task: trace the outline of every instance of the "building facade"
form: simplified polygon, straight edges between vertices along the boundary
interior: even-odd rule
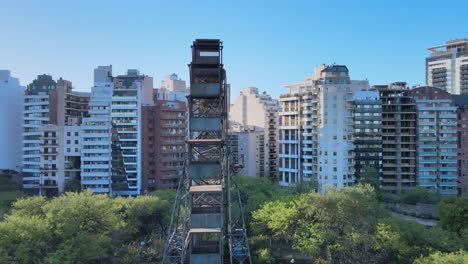
[[[180,176],[184,170],[187,151],[186,143],[187,135],[187,105],[185,102],[175,101],[157,100],[154,105],[147,105],[142,107],[142,140],[144,143],[142,146],[142,192],[149,192],[159,189],[177,188]]]
[[[243,172],[248,172],[250,176],[269,177],[277,180],[278,172],[277,168],[278,160],[278,128],[279,118],[278,113],[280,104],[264,91],[261,95],[256,87],[249,87],[244,89],[231,105],[229,111],[230,131],[237,133],[253,133],[252,139],[258,138],[259,145],[255,145],[255,149],[249,150],[243,150],[245,156],[258,150],[259,154],[258,159],[258,167],[256,164],[254,172],[253,168],[248,168],[249,164],[245,159],[244,168]]]
[[[263,130],[256,130],[252,126],[251,130],[245,130],[241,131],[231,130],[228,133],[228,141],[227,141],[230,157],[231,164],[235,164],[239,165],[240,170],[238,173],[245,176],[258,177],[265,168],[263,164],[268,154],[264,148],[265,134]]]
[[[105,193],[110,194],[112,190],[112,154],[112,123],[111,110],[113,89],[113,85],[110,79],[107,81],[102,81],[96,82],[92,89],[89,107],[89,116],[83,119],[81,139],[81,189],[88,189],[95,193]],[[111,74],[111,67],[109,70]]]
[[[0,147],[0,170],[10,170],[21,171],[22,155],[22,122],[23,102],[23,98],[25,87],[21,86],[17,78],[12,77],[10,71],[6,70],[0,70],[0,96],[5,103],[1,104],[0,109]]]
[[[458,108],[457,112],[458,116],[458,165],[459,173],[458,171],[459,181],[459,191],[463,194],[468,194],[468,95],[452,95],[453,100]]]
[[[426,87],[413,88],[410,92],[416,103],[417,115],[417,175],[418,185],[426,188],[433,192],[443,194],[458,194],[458,163],[457,152],[458,148],[457,141],[458,124],[457,119],[457,108],[449,93],[439,88],[431,87]]]
[[[381,189],[388,192],[399,193],[413,189],[417,184],[416,171],[416,105],[413,98],[409,92],[410,91],[405,82],[398,82],[387,85],[380,85],[372,87],[379,92],[382,105],[382,170]]]
[[[341,187],[354,184],[355,178],[354,174],[353,131],[353,108],[352,97],[354,92],[370,89],[367,81],[355,81],[350,79],[347,67],[342,65],[320,65],[315,68],[315,75],[306,77],[304,81],[285,85],[289,89],[289,93],[285,94],[280,97],[281,108],[280,115],[279,139],[280,147],[279,153],[280,181],[281,186],[294,186],[298,184],[310,183],[322,192],[329,186]]]
[[[24,98],[23,125],[23,154],[22,158],[23,184],[23,188],[31,190],[32,193],[40,194],[41,174],[40,168],[41,148],[40,144],[41,130],[40,132],[41,125],[45,125],[49,123],[49,91],[56,89],[57,84],[52,78],[52,76],[43,74],[45,75],[39,75],[27,88]]]
[[[72,83],[61,78],[56,82],[48,75],[40,75],[28,86],[24,99],[23,126],[23,186],[26,190],[35,194],[50,196],[59,194],[64,192],[67,181],[76,181],[79,177],[80,168],[79,133],[82,120],[88,113],[89,94],[85,93],[72,91]],[[74,136],[70,136],[72,131]]]
[[[142,168],[141,164],[142,128],[142,105],[153,105],[153,77],[142,75],[136,70],[128,70],[126,75],[112,76],[112,66],[101,66],[94,70],[96,84],[93,88],[90,106],[90,117],[84,120],[82,137],[83,145],[83,154],[82,165],[83,169],[82,184],[82,189],[91,189],[93,192],[127,196],[132,195],[137,195],[141,193]],[[94,141],[99,142],[99,145],[91,143]]]
[[[454,39],[456,40],[447,41],[446,44],[429,48],[430,56],[426,58],[426,85],[440,88],[452,94],[468,94],[468,39]]]
[[[361,180],[362,177],[375,177],[378,182],[382,175],[382,104],[379,93],[380,92],[374,90],[372,91],[358,91],[353,94],[353,99],[352,99],[354,107],[353,121],[354,135],[354,162],[355,176],[357,181]]]

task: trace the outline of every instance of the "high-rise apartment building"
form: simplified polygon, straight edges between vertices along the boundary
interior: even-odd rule
[[[64,192],[67,181],[73,181],[79,178],[80,167],[78,166],[80,157],[78,136],[83,116],[87,116],[89,93],[76,92],[72,91],[72,83],[61,78],[56,82],[48,75],[40,75],[28,87],[24,98],[23,127],[23,187],[32,193],[49,196]],[[73,132],[74,137],[66,135]]]
[[[405,82],[398,82],[387,85],[381,85],[373,86],[380,94],[380,99],[382,103],[382,170],[381,189],[389,192],[400,193],[404,191],[410,190],[416,186],[416,106],[414,101]]]
[[[458,116],[458,165],[459,187],[459,191],[463,194],[468,194],[468,95],[452,95],[453,100],[458,108],[457,112]]]
[[[10,170],[21,171],[22,149],[22,122],[23,102],[23,98],[25,87],[21,86],[17,78],[12,77],[9,70],[0,70],[0,97],[6,103],[0,104],[0,147],[0,170]]]
[[[236,132],[249,133],[251,132],[255,134],[254,138],[258,138],[259,146],[254,147],[258,148],[259,156],[257,159],[258,165],[254,174],[253,168],[245,168],[245,171],[249,171],[249,176],[255,176],[277,178],[278,142],[278,126],[279,118],[278,114],[279,108],[279,104],[277,100],[271,99],[273,98],[264,91],[261,95],[256,87],[248,87],[243,90],[230,107],[229,114],[230,130]],[[257,149],[253,149],[245,152],[253,153]],[[243,165],[248,167],[248,162]],[[256,134],[261,133],[260,136]],[[248,147],[254,148],[253,146]]]
[[[45,75],[39,75],[27,88],[24,98],[23,125],[23,158],[22,162],[23,170],[23,187],[26,189],[30,189],[35,193],[40,194],[41,175],[40,168],[41,148],[40,144],[41,130],[40,132],[41,125],[45,125],[49,123],[49,91],[56,89],[57,84],[52,78],[52,76],[43,74]]]
[[[174,101],[178,101],[187,102],[187,97],[189,94],[189,90],[186,85],[185,81],[179,78],[177,74],[174,73],[170,75],[166,75],[164,80],[161,81],[160,88],[156,92],[158,101],[159,100]]]
[[[187,135],[187,103],[178,101],[156,100],[154,105],[143,105],[142,112],[142,192],[153,191],[157,189],[177,188],[180,176],[184,170],[187,151],[186,143]]]
[[[355,176],[358,181],[365,173],[375,173],[378,181],[380,179],[382,171],[382,104],[379,93],[378,91],[373,90],[371,91],[358,91],[353,94],[354,113],[353,117],[354,123],[354,148]]]
[[[418,185],[429,189],[430,191],[442,194],[458,194],[458,163],[457,152],[458,148],[457,141],[458,126],[457,117],[457,107],[453,101],[451,95],[444,90],[438,88],[425,86],[413,89],[409,92],[416,102],[417,118],[417,181]]]
[[[245,176],[258,177],[265,169],[264,165],[265,157],[269,153],[264,153],[269,150],[265,148],[265,135],[264,131],[252,127],[251,130],[243,130],[243,131],[232,129],[228,132],[228,138],[227,142],[228,146],[231,164],[236,164],[240,165],[240,170],[238,173]]]
[[[112,123],[111,110],[113,89],[113,85],[110,78],[107,80],[98,80],[92,88],[91,96],[89,106],[89,116],[83,119],[81,139],[81,188],[90,190],[95,193],[111,193],[112,178]],[[112,74],[112,70],[110,66],[107,70]],[[95,81],[96,79],[96,69],[95,71]]]
[[[85,189],[89,189],[97,193],[109,193],[113,195],[138,195],[141,191],[141,152],[142,138],[141,134],[142,106],[153,104],[153,79],[145,75],[140,75],[137,70],[128,70],[126,75],[112,76],[112,66],[99,66],[95,71],[95,86],[93,87],[90,105],[90,117],[84,120],[82,140],[83,152],[82,166],[83,170],[81,186]],[[100,144],[92,144],[93,140]]]
[[[429,48],[430,56],[426,58],[426,85],[440,88],[452,94],[468,94],[468,39],[454,39],[456,40],[447,41],[446,44]]]
[[[291,83],[285,86],[290,89],[288,94],[281,95],[280,100],[281,105],[279,134],[280,138],[280,148],[279,152],[280,164],[280,185],[289,186],[309,182],[316,183],[318,188],[321,192],[330,186],[341,187],[354,184],[355,180],[354,171],[353,135],[354,131],[353,124],[353,92],[369,89],[368,81],[355,81],[350,79],[349,72],[345,65],[321,65],[316,67],[314,76],[307,76],[303,82]]]

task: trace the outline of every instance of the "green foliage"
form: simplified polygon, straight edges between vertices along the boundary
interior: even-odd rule
[[[10,210],[12,203],[16,200],[22,197],[26,196],[22,189],[22,185],[19,183],[12,180],[13,175],[0,174],[0,220],[2,219],[2,215]]]
[[[34,215],[26,217],[13,215],[9,215],[0,224],[0,263],[8,263],[12,262],[25,263],[34,263],[44,257],[50,249],[51,231],[48,225],[44,223],[43,219]]]
[[[160,256],[148,249],[131,250],[141,241],[151,241],[156,244],[165,231],[170,213],[169,202],[157,196],[142,196],[134,198],[113,198],[103,195],[94,195],[88,191],[80,193],[67,193],[59,197],[48,200],[42,197],[32,197],[18,200],[14,204],[11,212],[0,225],[0,263],[16,262],[21,263],[105,263],[114,262],[118,252],[125,252],[125,256],[130,259],[134,258],[153,259]]]
[[[133,199],[126,210],[126,221],[128,226],[127,230],[130,230],[135,237],[142,236],[147,238],[155,232],[161,239],[165,234],[167,225],[170,220],[170,213],[171,209],[169,202],[165,200],[163,200],[156,196],[140,196]]]
[[[414,222],[407,221],[397,218],[389,217],[381,220],[381,223],[388,227],[388,232],[398,235],[398,239],[389,240],[394,242],[387,244],[398,261],[398,263],[412,263],[413,260],[421,255],[426,256],[431,252],[435,250],[445,252],[450,252],[459,250],[464,248],[463,241],[452,233],[445,231],[438,227],[428,228]]]
[[[418,259],[413,263],[416,264],[464,264],[468,263],[468,253],[465,251],[460,250],[460,251],[448,253],[437,252],[433,253],[427,257],[423,257]]]
[[[358,185],[354,187],[346,187],[341,190],[331,189],[324,195],[313,193],[297,195],[286,200],[279,200],[265,203],[261,208],[253,212],[253,218],[251,225],[253,247],[258,254],[267,248],[273,257],[285,256],[289,246],[289,253],[296,251],[317,260],[325,261],[329,263],[362,263],[362,259],[369,263],[412,263],[416,259],[422,256],[427,256],[434,251],[447,252],[453,252],[466,248],[467,242],[460,236],[439,227],[429,228],[416,223],[390,217],[380,205],[377,198],[377,194],[370,185]]]
[[[296,192],[296,190],[289,188],[284,188],[275,183],[272,182],[265,178],[256,178],[252,177],[238,176],[238,186],[243,204],[244,208],[244,214],[248,223],[251,218],[251,212],[258,209],[262,205],[267,202],[282,199],[286,200],[293,196]]]
[[[450,196],[445,197],[442,202],[438,206],[438,212],[441,226],[445,229],[456,233],[461,236],[468,232],[468,196],[466,195],[460,197]]]
[[[260,209],[253,213],[253,225],[254,235],[268,234],[267,239],[286,241],[291,244],[294,249],[306,255],[343,263],[355,263],[363,259],[373,259],[381,257],[373,248],[375,243],[374,232],[379,218],[385,214],[377,201],[374,189],[369,185],[359,185],[354,188],[346,188],[342,190],[330,189],[324,196],[317,193],[310,193],[297,196],[289,201],[278,201],[266,203]]]
[[[111,245],[111,238],[102,234],[96,234],[84,232],[79,232],[72,237],[68,238],[62,243],[58,245],[56,250],[50,254],[46,256],[44,262],[50,264],[73,263],[81,264],[92,263],[99,263],[108,257],[108,252]]]
[[[374,167],[366,166],[362,169],[362,172],[360,176],[357,180],[358,183],[364,184],[368,184],[370,185],[377,191],[379,190],[380,182],[380,176],[378,172]]]
[[[436,204],[440,202],[441,198],[440,194],[430,192],[429,190],[423,187],[417,186],[419,187],[416,187],[410,191],[403,193],[400,199],[400,203],[412,204],[414,205],[418,203],[431,204]]]

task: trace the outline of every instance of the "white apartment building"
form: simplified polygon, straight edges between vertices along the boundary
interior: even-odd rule
[[[76,184],[79,180],[80,176],[80,126],[58,126],[54,124],[47,124],[40,127],[41,134],[40,143],[41,148],[40,169],[41,176],[40,179],[40,195],[52,196],[60,194],[66,191],[67,184],[72,182]]]
[[[126,75],[112,76],[112,66],[100,66],[95,71],[95,80],[98,81],[93,88],[89,111],[90,117],[84,120],[82,140],[83,147],[82,154],[82,188],[89,189],[97,193],[108,193],[114,195],[139,195],[141,191],[141,143],[141,119],[142,105],[153,105],[153,78],[141,74],[136,70],[128,70]],[[93,141],[99,142],[96,144],[90,143]]]
[[[445,42],[446,44],[429,48],[430,56],[426,58],[426,83],[428,86],[432,86],[443,89],[451,94],[461,94],[468,95],[468,39],[456,39]]]
[[[239,131],[233,130],[228,131],[228,146],[231,163],[241,165],[239,173],[244,176],[257,177],[259,176],[260,171],[265,159],[264,136],[264,130],[256,130],[253,128],[250,130]]]
[[[252,145],[251,148],[258,148],[259,155],[256,161],[258,164],[255,175],[250,167],[244,170],[249,171],[249,176],[271,177],[276,179],[278,170],[278,128],[279,118],[278,114],[279,108],[279,102],[265,92],[259,93],[258,88],[252,87],[247,87],[236,98],[230,107],[229,111],[230,131],[246,133],[254,133],[253,138],[258,138],[260,145]],[[247,151],[252,153],[257,150],[253,149]],[[247,162],[244,166],[248,166]]]
[[[23,98],[25,87],[21,86],[17,78],[12,77],[10,71],[6,70],[0,70],[0,97],[4,103],[0,104],[0,147],[0,170],[10,170],[21,171],[22,151],[22,122],[23,102]]]
[[[165,79],[161,81],[160,88],[155,92],[157,92],[156,96],[157,100],[180,101],[188,103],[187,98],[190,92],[186,85],[185,81],[179,78],[177,74],[173,73],[173,74],[165,76]]]
[[[107,82],[101,80],[93,86],[89,106],[89,117],[83,119],[81,139],[81,188],[90,190],[95,193],[111,193],[112,159],[112,125],[111,110],[113,86],[110,80]]]
[[[75,138],[66,140],[68,132],[79,133],[82,118],[88,111],[89,94],[81,92],[72,92],[72,83],[61,78],[55,82],[50,75],[40,75],[28,88],[24,97],[23,128],[23,187],[32,193],[40,195],[52,196],[65,192],[66,180],[77,180],[79,176],[79,147],[78,134]],[[70,151],[65,151],[73,148],[75,155]]]
[[[354,92],[370,88],[367,81],[356,81],[350,80],[348,68],[342,65],[335,65],[329,66],[321,65],[316,67],[314,76],[307,76],[303,82],[286,84],[290,92],[280,97],[281,108],[280,112],[279,141],[280,146],[279,155],[280,186],[294,186],[298,184],[309,183],[316,186],[321,193],[328,187],[333,186],[340,188],[354,183],[353,140],[352,97]]]
[[[32,189],[35,194],[40,194],[41,174],[40,168],[41,162],[41,137],[42,133],[40,129],[42,125],[49,124],[49,91],[56,89],[56,83],[50,75],[39,75],[38,78],[31,83],[26,90],[24,98],[23,122],[23,138],[22,142],[23,146],[22,164],[23,178],[23,187],[26,189]]]

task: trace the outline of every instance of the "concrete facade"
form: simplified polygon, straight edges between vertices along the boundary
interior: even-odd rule
[[[23,187],[34,194],[51,196],[63,193],[68,180],[76,181],[79,177],[80,166],[79,133],[82,120],[88,113],[89,94],[81,92],[72,92],[72,83],[61,78],[56,82],[48,75],[40,75],[28,87],[24,98],[23,131]],[[72,138],[66,134],[72,132],[76,136]]]
[[[22,157],[22,122],[23,102],[23,98],[25,87],[21,86],[17,78],[12,77],[10,71],[6,70],[0,70],[0,98],[6,103],[0,104],[0,147],[0,170],[10,170],[21,171]]]
[[[148,192],[160,189],[177,188],[180,176],[184,170],[185,162],[187,151],[186,143],[187,135],[187,106],[186,102],[174,101],[157,100],[154,105],[143,106],[142,111],[142,149],[142,192]]]
[[[430,56],[426,58],[426,85],[440,88],[452,94],[468,94],[468,39],[454,39],[456,40],[447,41],[446,44],[429,48]]]
[[[399,193],[413,189],[416,185],[416,109],[416,105],[405,82],[398,82],[387,85],[383,85],[373,86],[373,88],[379,91],[382,104],[382,173],[381,186],[382,190],[390,192]]]
[[[244,89],[231,105],[229,111],[230,131],[235,132],[247,133],[251,132],[255,134],[251,138],[258,138],[259,145],[255,145],[258,150],[258,166],[255,164],[256,172],[254,173],[253,168],[248,168],[249,165],[246,159],[244,171],[249,173],[249,176],[269,177],[277,179],[278,173],[277,167],[278,161],[278,128],[279,118],[278,114],[279,108],[279,102],[263,91],[261,95],[256,87],[249,87]],[[241,155],[252,156],[255,149],[246,151]]]
[[[443,194],[458,194],[458,152],[457,137],[458,131],[457,112],[457,108],[450,94],[444,90],[434,87],[419,87],[409,91],[416,103],[417,115],[417,184],[428,189],[433,192]]]
[[[265,159],[264,137],[265,135],[263,130],[255,130],[255,128],[251,128],[251,130],[237,131],[232,130],[228,132],[228,147],[230,155],[231,164],[237,164],[241,165],[241,169],[239,174],[246,176],[254,177],[258,177],[261,170],[262,163],[261,161]]]
[[[369,172],[375,172],[377,179],[380,179],[382,172],[382,104],[379,93],[380,92],[374,90],[372,91],[358,91],[354,93],[352,99],[354,107],[354,112],[353,116],[354,122],[354,148],[355,174],[356,180],[359,180],[364,173]]]
[[[468,95],[452,95],[453,100],[458,108],[457,112],[458,116],[458,165],[459,173],[458,171],[459,179],[459,191],[463,194],[468,194]]]
[[[307,76],[304,81],[285,85],[289,89],[289,93],[281,95],[280,100],[281,105],[279,134],[280,149],[279,153],[280,181],[281,186],[293,186],[307,182],[317,186],[318,190],[322,192],[328,187],[333,186],[340,188],[349,185],[353,185],[355,180],[354,172],[353,147],[353,110],[352,97],[354,92],[370,89],[367,81],[354,81],[350,79],[347,67],[342,65],[321,65],[316,67],[314,76]]]

